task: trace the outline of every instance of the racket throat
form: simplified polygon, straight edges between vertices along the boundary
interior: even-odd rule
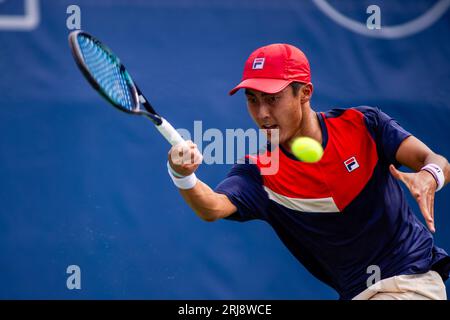
[[[138,98],[140,103],[144,104],[148,102],[147,101],[143,95],[139,94]]]

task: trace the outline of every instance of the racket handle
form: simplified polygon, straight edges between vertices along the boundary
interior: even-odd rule
[[[155,125],[158,130],[172,146],[174,146],[181,143],[186,143],[185,141],[172,125],[167,121],[163,118],[161,116],[162,123],[159,125]]]

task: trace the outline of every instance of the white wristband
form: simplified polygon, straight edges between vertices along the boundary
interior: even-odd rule
[[[167,162],[169,176],[170,176],[172,180],[176,187],[177,187],[184,190],[193,188],[196,184],[197,183],[197,179],[195,173],[190,174],[190,175],[182,177],[176,177],[173,172],[172,168],[170,166],[169,162]]]
[[[437,186],[436,192],[442,189],[445,183],[445,177],[443,171],[438,165],[431,163],[432,164],[428,164],[421,168],[421,170],[424,170],[430,173],[434,178],[436,180]]]

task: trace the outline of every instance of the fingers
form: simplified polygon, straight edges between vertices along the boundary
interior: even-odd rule
[[[201,163],[203,159],[203,157],[198,148],[196,144],[189,140],[187,142],[186,140],[187,147],[183,147],[183,161],[184,160],[183,164],[190,165],[197,165]],[[185,153],[187,157],[184,157]]]
[[[430,205],[431,199],[426,195],[419,195],[416,199],[418,203],[420,209],[429,230],[434,233],[435,231],[434,220],[431,213],[430,209]]]
[[[395,166],[391,164],[389,167],[389,169],[392,175],[397,179],[403,181],[401,182],[405,182],[403,178],[403,176],[402,172],[401,172],[395,168]]]
[[[397,180],[402,181],[411,192],[412,193],[411,187],[412,181],[410,177],[411,174],[402,172],[396,169],[394,165],[391,164],[389,167],[390,172]]]
[[[433,229],[430,229],[434,234],[436,231],[434,220],[434,192],[433,192],[430,197],[430,202],[429,200],[430,206],[430,212],[433,223]]]
[[[169,163],[173,170],[181,175],[188,175],[194,172],[202,162],[203,158],[201,154],[196,145],[191,141],[186,141],[186,143],[181,143],[172,147],[169,151],[168,155]]]
[[[434,181],[428,177],[428,175],[422,172],[414,173],[405,173],[398,170],[391,164],[389,167],[391,174],[397,179],[403,182],[409,190],[414,198],[417,202],[429,230],[434,233],[435,232],[434,215],[434,189],[429,186],[434,186],[433,183]]]
[[[190,143],[190,149],[192,150],[193,154],[191,158],[192,160],[192,164],[196,164],[197,165],[202,163],[203,157],[196,144],[191,141],[189,141]]]
[[[434,179],[425,171],[421,171],[413,175],[415,178],[410,189],[412,194],[418,203],[421,211],[426,223],[429,230],[433,233],[435,233],[436,229],[435,230],[434,211],[435,183]]]
[[[435,233],[434,214],[434,195],[429,193],[424,193],[422,194],[413,194],[418,204],[422,214],[424,218],[428,228],[432,233]]]

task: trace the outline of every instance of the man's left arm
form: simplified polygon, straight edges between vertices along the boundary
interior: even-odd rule
[[[433,152],[431,149],[418,139],[413,136],[408,136],[400,145],[396,153],[396,160],[401,164],[413,170],[415,173],[407,173],[399,171],[392,165],[390,165],[390,170],[394,177],[400,180],[406,185],[417,202],[424,218],[430,231],[435,232],[434,217],[434,195],[440,184],[447,184],[450,180],[450,166],[446,158]],[[427,166],[424,170],[421,169]]]

